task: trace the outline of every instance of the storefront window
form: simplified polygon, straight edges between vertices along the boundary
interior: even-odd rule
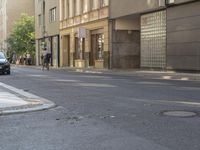
[[[104,42],[104,35],[103,34],[99,34],[98,36],[97,34],[97,38],[98,44],[97,42],[98,46],[98,57],[96,57],[100,60],[104,59],[103,58],[103,54]]]
[[[103,60],[104,44],[104,34],[102,33],[95,33],[91,35],[91,55],[90,59],[91,58],[90,62],[90,66],[93,66],[94,65],[94,61],[97,60]]]

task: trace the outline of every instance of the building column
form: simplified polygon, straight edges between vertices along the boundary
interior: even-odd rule
[[[63,19],[63,8],[64,4],[63,6],[63,0],[61,0],[59,1],[60,11],[60,21],[64,20]]]
[[[39,53],[39,42],[40,41],[36,40],[36,66],[39,66],[39,62],[40,61],[39,58],[40,60],[39,56],[40,58]]]

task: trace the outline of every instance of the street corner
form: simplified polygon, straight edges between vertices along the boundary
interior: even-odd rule
[[[52,102],[48,100],[35,95],[24,91],[25,90],[18,89],[16,88],[0,82],[0,115],[16,114],[20,113],[24,113],[43,110],[49,109],[55,107],[55,103]]]

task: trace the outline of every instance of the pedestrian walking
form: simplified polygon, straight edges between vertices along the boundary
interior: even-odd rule
[[[42,70],[44,70],[44,68],[47,68],[48,71],[49,69],[50,55],[47,50],[47,48],[44,48],[42,52],[42,57],[41,55],[42,61]]]
[[[31,65],[32,61],[31,63],[32,59],[30,53],[27,53],[27,64],[30,65]]]

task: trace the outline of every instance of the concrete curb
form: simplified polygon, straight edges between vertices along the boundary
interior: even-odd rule
[[[13,114],[24,113],[36,111],[44,110],[52,108],[56,106],[55,103],[52,102],[48,100],[35,95],[24,91],[11,86],[5,84],[0,82],[0,86],[14,93],[16,93],[17,96],[22,97],[23,97],[24,101],[28,102],[28,105],[24,105],[13,107],[0,108],[0,115],[6,115]]]
[[[127,76],[131,77],[136,76],[140,77],[156,79],[171,80],[191,81],[200,81],[200,74],[196,73],[182,73],[171,71],[165,71],[167,72],[161,71],[157,71],[139,70],[132,70],[128,71],[124,70],[106,70],[88,69],[79,69],[75,68],[74,70],[75,72],[88,73],[100,74],[105,73],[103,74],[120,75]]]
[[[123,74],[125,73],[116,73],[119,75],[131,76],[135,76],[147,78],[157,79],[168,80],[173,80],[188,81],[200,81],[200,74],[198,75],[199,74],[194,74],[190,75],[192,74],[178,73],[170,73],[166,72],[156,73],[151,73],[147,71],[148,72],[142,73],[144,72],[138,72]]]

